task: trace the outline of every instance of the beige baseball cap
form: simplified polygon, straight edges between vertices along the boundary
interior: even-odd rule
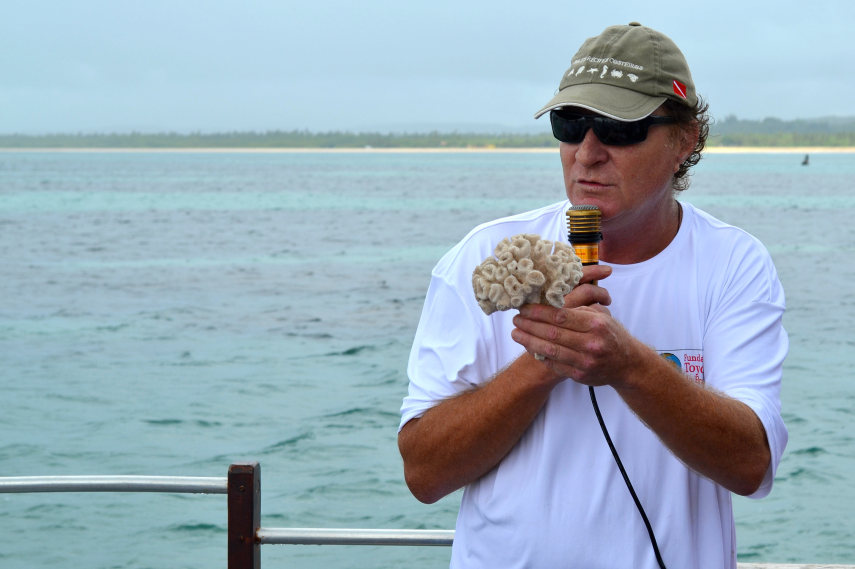
[[[649,115],[669,98],[692,107],[696,105],[698,100],[688,64],[679,48],[671,39],[659,32],[632,21],[627,25],[609,26],[598,36],[586,40],[573,58],[571,66],[562,77],[557,94],[535,114],[535,119],[553,109],[568,106],[580,107],[615,119],[627,121],[639,120]]]

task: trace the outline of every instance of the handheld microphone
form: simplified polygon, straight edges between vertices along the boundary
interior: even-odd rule
[[[601,224],[601,213],[598,207],[590,205],[576,205],[570,207],[566,214],[568,226],[568,239],[576,254],[584,265],[598,264],[599,258],[599,243],[602,239]]]

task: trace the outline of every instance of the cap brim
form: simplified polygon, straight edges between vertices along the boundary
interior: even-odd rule
[[[653,97],[616,86],[597,83],[570,85],[560,91],[542,108],[534,115],[535,120],[552,109],[569,106],[580,107],[617,120],[628,121],[640,120],[648,116],[666,101],[666,97]]]

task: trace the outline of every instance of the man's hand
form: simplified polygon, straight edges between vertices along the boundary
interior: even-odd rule
[[[598,304],[603,306],[607,306],[612,302],[608,292],[605,288],[598,286],[598,281],[609,277],[612,273],[612,268],[606,265],[589,265],[583,267],[583,274],[577,286],[569,293],[565,297],[564,308],[574,308],[584,306],[590,306]]]
[[[599,305],[557,309],[546,305],[526,305],[520,308],[520,314],[514,318],[515,329],[511,337],[530,352],[544,356],[543,363],[559,376],[572,378],[576,382],[588,385],[618,385],[636,360],[635,351],[638,341],[629,334],[623,326],[612,317],[607,308]]]
[[[612,268],[602,265],[592,265],[584,268],[580,284],[565,296],[565,306],[559,309],[551,306],[536,304],[524,305],[514,320],[516,328],[512,333],[512,338],[532,353],[546,358],[542,362],[558,376],[571,378],[578,382],[590,385],[610,384],[620,380],[624,367],[632,364],[630,349],[634,340],[622,326],[612,318],[606,307],[611,301],[608,291],[594,282],[609,277]]]

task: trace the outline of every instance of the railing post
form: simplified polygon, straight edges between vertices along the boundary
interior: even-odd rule
[[[260,569],[260,544],[256,534],[260,526],[260,467],[258,462],[230,464],[228,475],[228,569]]]

